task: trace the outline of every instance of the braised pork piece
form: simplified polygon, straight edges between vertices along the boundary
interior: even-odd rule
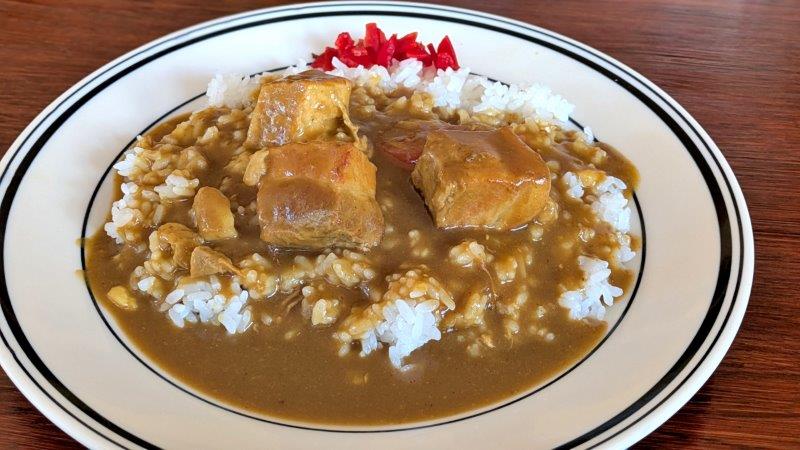
[[[455,228],[472,227],[507,231],[527,224],[543,209],[549,197],[550,187],[550,171],[540,156],[523,142],[508,126],[496,130],[485,131],[438,130],[428,134],[424,148],[412,174],[413,183],[421,192],[438,228]]]

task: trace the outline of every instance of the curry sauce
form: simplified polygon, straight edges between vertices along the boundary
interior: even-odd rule
[[[576,257],[586,254],[609,260],[619,245],[614,234],[584,202],[568,201],[558,177],[571,170],[587,178],[600,171],[623,180],[631,190],[639,180],[635,168],[610,146],[587,143],[580,133],[541,124],[520,124],[512,129],[547,164],[553,180],[548,203],[530,224],[507,231],[457,227],[438,229],[410,176],[415,159],[398,159],[393,150],[381,147],[381,142],[425,142],[419,133],[458,126],[452,117],[427,116],[411,108],[377,108],[355,92],[350,107],[353,122],[368,144],[367,153],[376,168],[376,199],[383,216],[383,235],[378,246],[362,250],[352,266],[366,265],[373,275],[356,283],[331,283],[325,276],[287,281],[298,261],[315,260],[323,251],[273,246],[263,241],[255,202],[258,188],[242,183],[240,163],[253,154],[244,147],[249,114],[216,107],[170,120],[146,134],[140,146],[168,142],[170,152],[193,150],[204,156],[205,166],[195,174],[200,186],[214,186],[230,200],[237,236],[204,244],[237,264],[244,275],[248,267],[237,262],[253,254],[261,255],[269,268],[279,274],[262,299],[251,296],[245,305],[252,323],[239,333],[203,323],[185,323],[181,328],[164,316],[170,304],[163,299],[172,286],[159,297],[139,289],[148,279],[133,275],[148,263],[147,236],[164,223],[175,223],[196,230],[191,198],[162,202],[152,221],[131,236],[139,240],[120,243],[102,229],[86,241],[88,280],[97,300],[110,312],[130,342],[160,368],[201,395],[263,416],[302,422],[355,425],[394,424],[433,419],[480,408],[526,392],[573,365],[597,344],[608,328],[604,321],[592,319],[575,320],[558,301],[565,291],[580,285],[585,277]],[[366,355],[359,354],[357,342],[343,344],[332,337],[348,313],[376,302],[385,292],[388,276],[419,267],[451,294],[457,307],[443,316],[443,335],[410,353],[399,370],[378,350]],[[313,325],[309,318],[315,305],[305,299],[304,286],[313,286],[338,312]],[[626,291],[632,286],[633,271],[613,263],[609,282]],[[489,256],[469,266],[459,265],[458,249],[479,247]],[[480,320],[469,322],[465,299],[484,297]],[[125,308],[106,294],[119,285],[128,290],[134,306]],[[396,126],[401,122],[425,120],[422,126]],[[481,130],[498,128],[495,123],[477,125]],[[187,270],[174,266],[171,273],[179,275]],[[204,140],[213,125],[215,135]]]

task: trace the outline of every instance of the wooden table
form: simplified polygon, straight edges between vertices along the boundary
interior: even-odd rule
[[[691,2],[687,1],[539,1],[526,6],[519,0],[450,0],[442,3],[479,9],[536,24],[575,38],[615,57],[645,75],[677,99],[711,133],[735,171],[748,201],[756,237],[756,275],[748,313],[730,352],[710,380],[678,414],[640,443],[641,447],[686,447],[697,448],[747,446],[785,448],[800,447],[800,297],[796,290],[800,282],[800,194],[795,184],[800,173],[800,3],[788,1],[757,5],[746,1]],[[158,2],[111,2],[99,0],[40,0],[32,2],[0,0],[0,151],[4,152],[31,119],[60,93],[103,64],[125,52],[171,31],[222,15],[282,3],[278,1],[212,1],[166,0]],[[79,445],[53,425],[26,401],[4,374],[0,373],[0,448],[71,448]]]

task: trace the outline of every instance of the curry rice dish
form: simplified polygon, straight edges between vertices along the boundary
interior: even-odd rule
[[[584,356],[605,333],[604,312],[632,286],[633,270],[629,265],[640,242],[630,234],[630,196],[638,178],[635,167],[614,149],[564,125],[572,106],[540,86],[505,86],[471,74],[464,68],[431,70],[418,60],[406,59],[387,67],[350,67],[334,58],[328,72],[295,66],[281,76],[218,76],[209,84],[208,107],[164,122],[143,136],[116,166],[118,191],[106,225],[86,242],[90,287],[132,342],[164,370],[201,392],[232,405],[272,417],[312,423],[374,425],[432,419],[485,406],[535,386]]]

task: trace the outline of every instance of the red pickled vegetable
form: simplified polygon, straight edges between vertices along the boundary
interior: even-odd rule
[[[419,43],[414,43],[416,44],[406,49],[404,53],[400,55],[401,57],[395,59],[402,60],[412,58],[416,59],[422,62],[426,66],[431,64],[431,57],[428,53],[423,45]]]
[[[421,44],[417,42],[417,32],[412,32],[398,39],[397,50],[397,54],[401,56],[405,54],[410,49],[418,48]]]
[[[453,68],[455,70],[459,69],[459,67],[454,49],[448,36],[445,36],[440,43],[437,49],[435,66],[439,69],[445,69],[449,67]]]
[[[367,68],[378,65],[388,68],[394,60],[402,61],[406,59],[413,58],[422,62],[424,66],[433,66],[439,69],[453,68],[458,70],[459,66],[454,49],[448,36],[444,37],[436,48],[431,44],[425,45],[417,40],[417,32],[411,32],[399,38],[394,34],[388,39],[383,31],[374,23],[367,23],[364,38],[355,41],[349,33],[343,32],[338,35],[333,47],[326,47],[322,54],[313,55],[312,67],[325,70],[333,70],[332,61],[334,57],[349,67],[363,66]]]
[[[337,37],[335,44],[336,49],[340,51],[345,51],[354,45],[354,41],[348,32],[341,32]]]
[[[437,60],[436,50],[432,43],[428,43],[427,46],[428,52],[430,56],[430,61],[429,65],[434,65],[434,67]]]
[[[381,45],[377,52],[375,63],[380,66],[387,67],[391,64],[392,58],[395,53],[397,45],[397,40],[396,35],[393,35]]]
[[[338,55],[337,49],[329,47],[326,47],[325,51],[318,55],[314,55],[314,61],[312,62],[311,67],[327,71],[333,69],[332,60],[333,57]]]
[[[372,50],[377,54],[381,47],[387,40],[383,31],[379,29],[375,23],[367,23],[364,40],[364,46],[368,49]]]

